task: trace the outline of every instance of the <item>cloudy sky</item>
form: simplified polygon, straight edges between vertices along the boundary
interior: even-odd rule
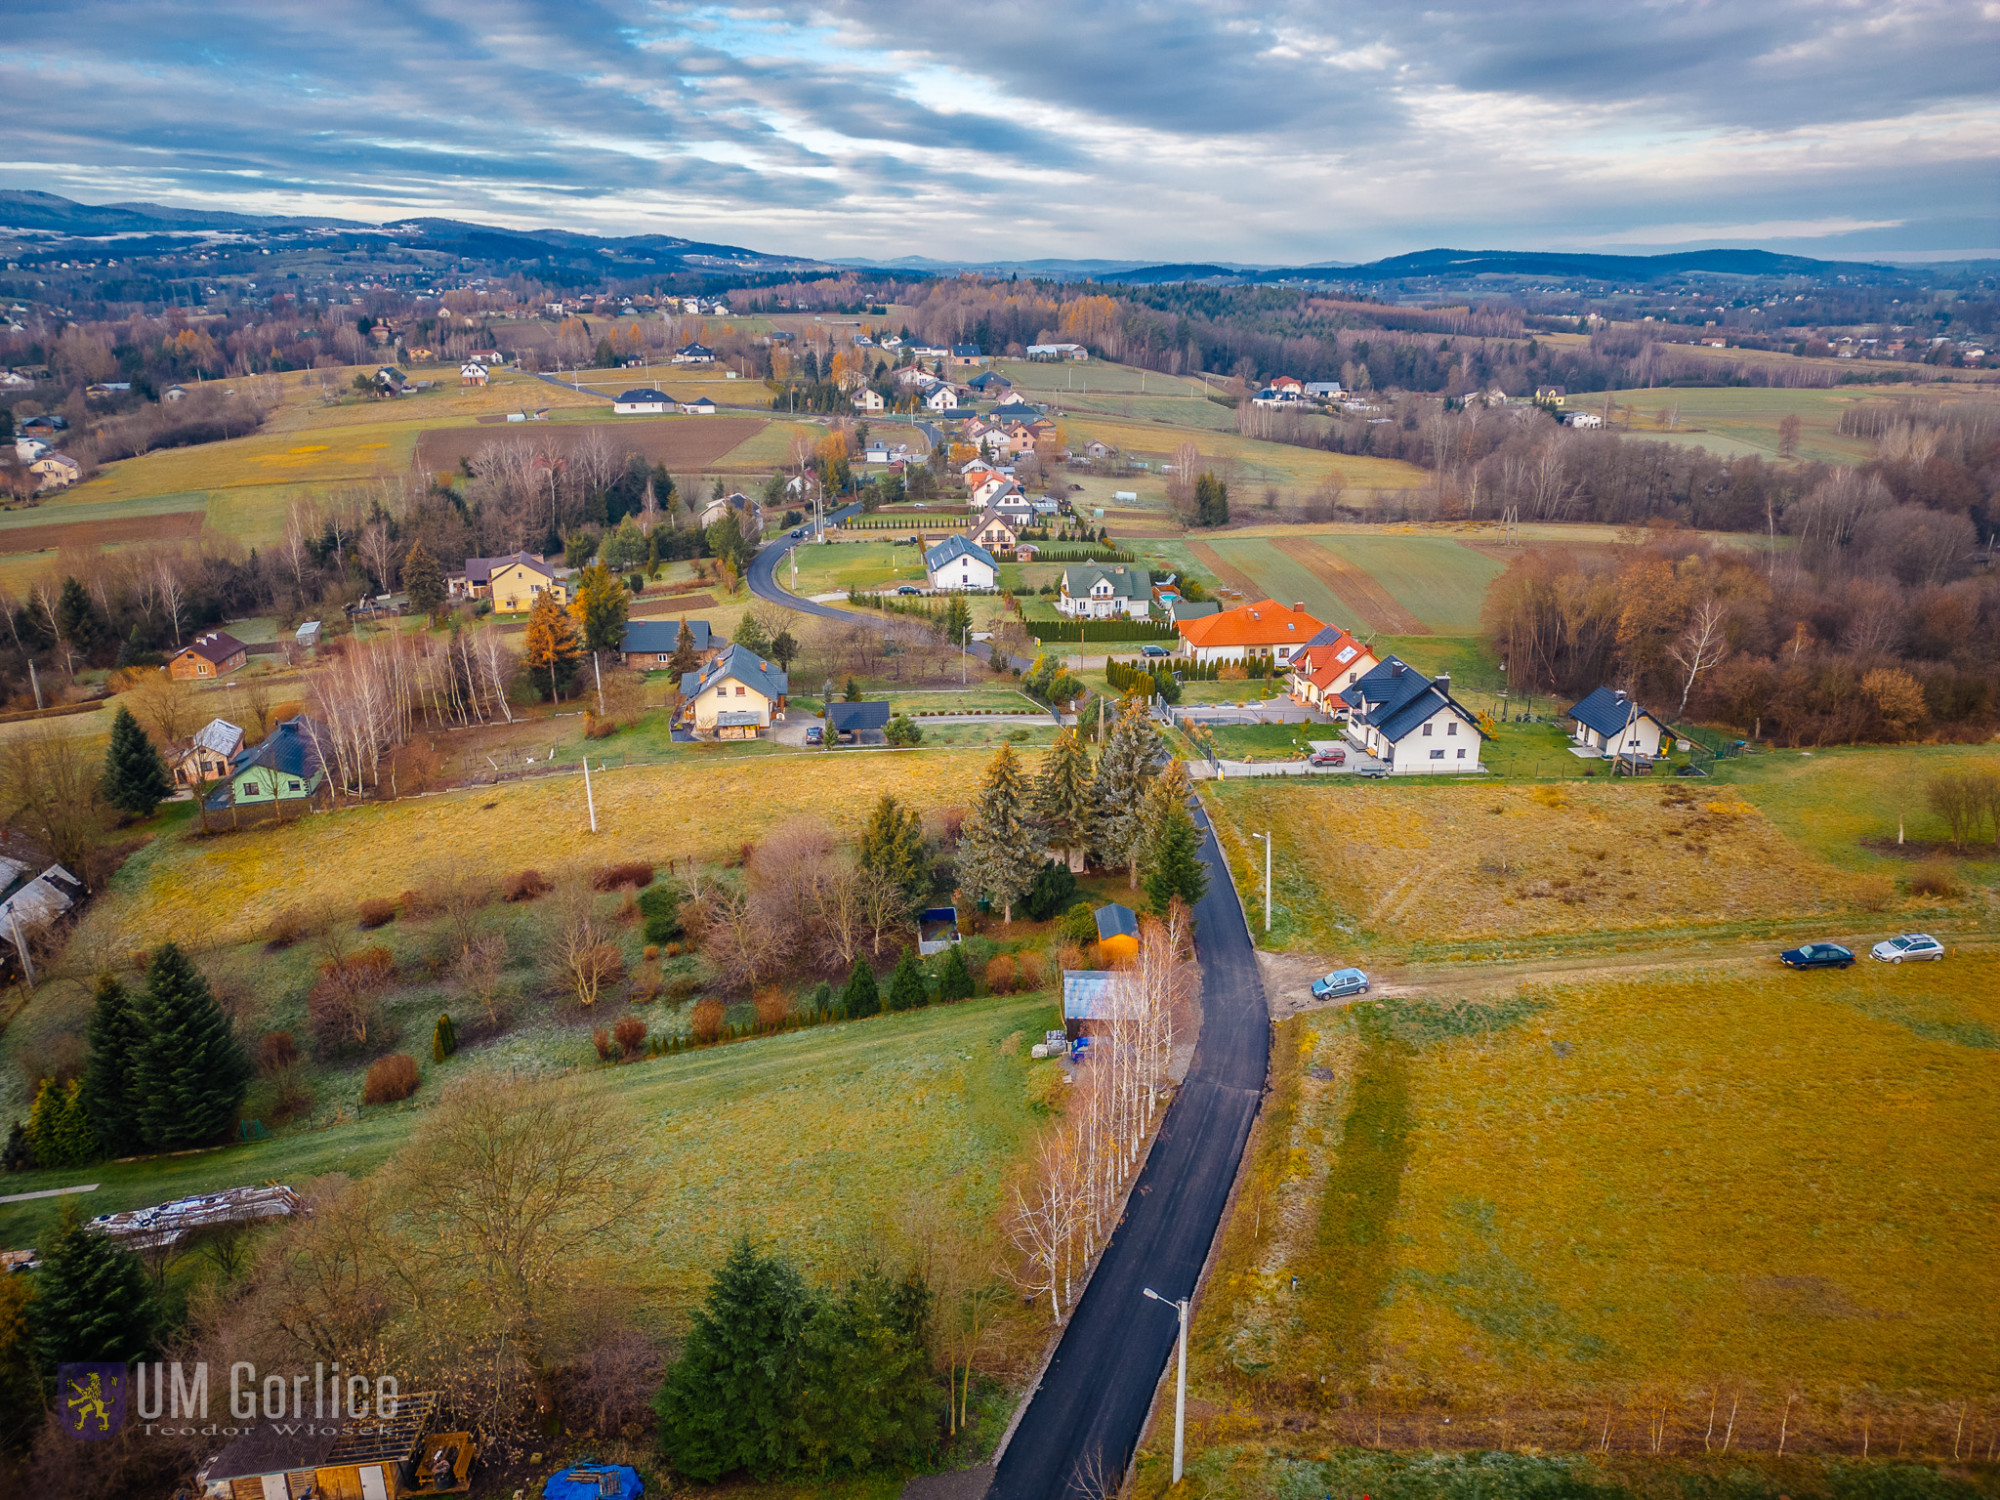
[[[2000,254],[2000,2],[1985,0],[1444,0],[1429,8],[1378,3],[1130,4],[892,0],[825,6],[433,0],[73,1],[0,49],[0,185],[57,192],[87,202],[140,199],[259,212],[314,212],[378,221],[423,214],[621,233],[667,232],[797,254],[868,257],[1221,259],[1273,263],[1366,259],[1426,247],[1650,250],[1728,244],[1853,257]]]

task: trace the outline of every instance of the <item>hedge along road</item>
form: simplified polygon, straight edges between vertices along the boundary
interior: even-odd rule
[[[1250,932],[1204,809],[1194,807],[1209,890],[1195,908],[1197,946],[1203,973],[1203,1025],[1190,1071],[1173,1099],[1120,1221],[999,1461],[988,1500],[1048,1500],[1052,1497],[1092,1497],[1114,1490],[1128,1467],[1179,1328],[1171,1310],[1143,1297],[1148,1286],[1170,1300],[1191,1299],[1223,1214],[1266,1085],[1269,1020]],[[778,588],[773,571],[793,542],[785,537],[756,554],[748,574],[753,593],[784,608],[827,617],[864,620],[888,631],[892,620],[817,604]]]

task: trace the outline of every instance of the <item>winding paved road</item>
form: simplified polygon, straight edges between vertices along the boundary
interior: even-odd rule
[[[1203,970],[1203,1026],[1192,1066],[1170,1107],[1121,1219],[998,1465],[988,1500],[1050,1500],[1110,1493],[1130,1462],[1178,1331],[1172,1310],[1143,1297],[1147,1286],[1169,1299],[1191,1298],[1217,1231],[1265,1087],[1270,1023],[1249,930],[1204,811],[1196,808],[1210,888],[1196,908],[1198,950]],[[883,624],[889,619],[802,600],[777,586],[773,572],[792,542],[783,538],[763,549],[752,562],[748,579],[757,596],[798,612]]]

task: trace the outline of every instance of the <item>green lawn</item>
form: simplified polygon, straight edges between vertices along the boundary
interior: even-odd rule
[[[914,1192],[952,1199],[980,1218],[990,1215],[1019,1145],[1035,1124],[1026,1047],[1055,1017],[1046,995],[979,1000],[818,1028],[618,1067],[596,1065],[584,1036],[581,1086],[629,1112],[645,1155],[644,1179],[633,1183],[633,1206],[654,1248],[643,1280],[672,1306],[686,1306],[739,1233],[774,1239],[812,1268],[832,1273],[855,1242]],[[298,1187],[326,1171],[365,1174],[382,1164],[412,1129],[442,1080],[486,1067],[534,1065],[518,1047],[464,1050],[440,1069],[423,1059],[427,1079],[411,1102],[362,1110],[361,1117],[329,1128],[195,1155],[6,1178],[9,1193],[96,1182],[99,1190],[76,1197],[0,1205],[0,1245],[31,1243],[71,1200],[90,1216],[221,1188],[276,1180]]]
[[[850,589],[867,591],[895,587],[901,584],[925,585],[926,578],[921,551],[913,546],[886,541],[840,542],[797,548],[797,593],[807,595]],[[778,581],[788,589],[794,587],[790,559],[777,572]]]
[[[1226,760],[1279,760],[1293,758],[1308,752],[1310,740],[1339,739],[1338,731],[1333,726],[1317,724],[1257,724],[1253,725],[1214,725],[1212,731],[1217,756]]]
[[[941,714],[974,712],[1031,713],[1046,715],[1046,709],[1013,686],[982,685],[980,676],[973,675],[966,689],[915,690],[896,688],[885,689],[890,699],[892,713],[918,714],[923,713]],[[986,671],[982,662],[976,670]]]

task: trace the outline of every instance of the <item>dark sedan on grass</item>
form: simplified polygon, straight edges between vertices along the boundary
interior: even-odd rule
[[[1846,948],[1833,943],[1811,943],[1780,953],[1779,960],[1785,966],[1796,969],[1831,968],[1846,969],[1854,963],[1854,954]]]

